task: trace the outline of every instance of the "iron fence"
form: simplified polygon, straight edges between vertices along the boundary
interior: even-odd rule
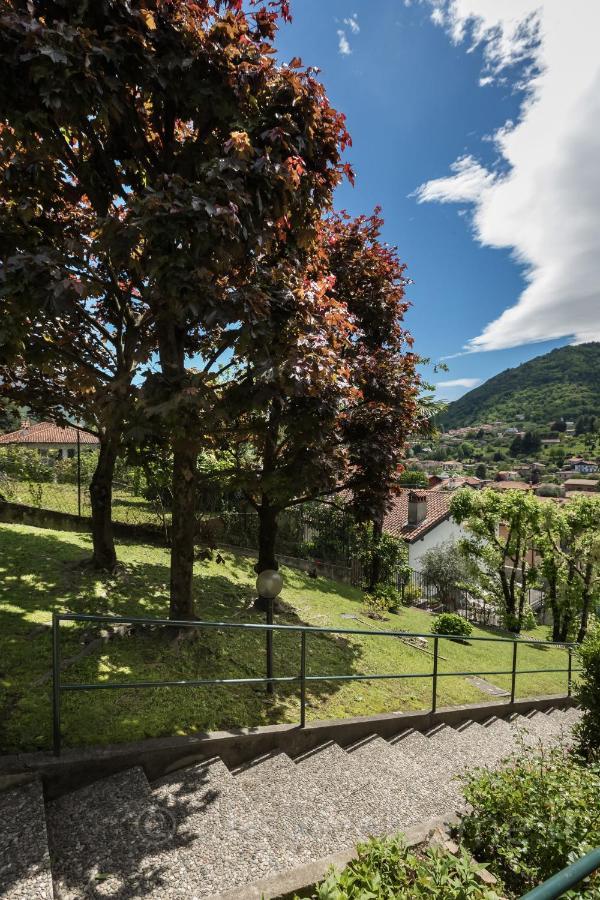
[[[62,742],[61,729],[61,695],[65,692],[89,691],[112,689],[121,690],[166,687],[179,687],[257,685],[269,686],[284,683],[298,683],[300,694],[300,728],[306,726],[306,689],[308,683],[413,679],[431,679],[432,685],[431,713],[435,713],[437,706],[439,677],[511,676],[510,704],[515,704],[516,676],[544,673],[564,673],[566,677],[566,696],[571,696],[573,673],[580,670],[573,668],[573,654],[576,644],[501,637],[470,637],[468,642],[507,643],[513,646],[511,668],[506,670],[464,671],[441,672],[438,667],[440,641],[457,641],[456,635],[405,632],[401,631],[319,627],[302,625],[279,625],[275,624],[176,620],[153,618],[66,613],[52,613],[52,678],[53,748],[56,756],[60,755]],[[300,640],[300,666],[297,675],[233,678],[207,678],[187,680],[157,680],[124,682],[78,683],[62,683],[61,676],[60,623],[66,622],[107,623],[115,625],[147,625],[174,628],[215,629],[234,629],[250,632],[263,632],[270,640],[275,632],[298,633]],[[420,673],[394,673],[308,674],[307,669],[307,644],[309,636],[326,634],[364,636],[380,639],[427,639],[433,641],[432,671]],[[567,651],[567,666],[562,668],[518,669],[518,648],[523,645],[550,646]]]
[[[450,592],[445,603],[440,599],[438,589],[419,571],[411,570],[408,576],[402,572],[396,573],[395,584],[404,602],[406,594],[410,591],[414,598],[410,605],[435,613],[446,611],[454,612],[478,626],[502,628],[503,622],[495,605],[489,603],[484,599],[472,596],[465,588],[456,587]],[[528,589],[528,602],[539,624],[544,624],[545,612],[545,597],[542,591],[534,589]]]

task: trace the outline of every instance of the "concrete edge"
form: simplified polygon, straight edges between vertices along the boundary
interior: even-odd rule
[[[535,710],[543,711],[552,708],[567,708],[576,704],[573,698],[559,695],[519,700],[512,703],[494,701],[482,704],[442,708],[433,713],[429,711],[402,712],[337,720],[310,721],[305,728],[290,724],[274,725],[184,736],[156,738],[122,744],[65,750],[59,758],[47,751],[0,757],[0,787],[11,776],[37,773],[42,777],[47,798],[51,799],[107,776],[140,764],[151,782],[172,771],[218,755],[231,770],[259,756],[279,750],[294,758],[332,739],[343,748],[373,734],[389,739],[409,729],[427,731],[441,724],[455,726],[468,721],[482,722],[492,717],[504,717],[515,713],[526,714]]]
[[[295,893],[304,892],[312,888],[326,876],[330,868],[342,869],[357,856],[356,846],[296,868],[253,882],[223,893],[209,896],[206,900],[274,900],[283,899]],[[413,847],[427,842],[435,831],[457,823],[459,819],[458,813],[435,818],[408,828],[403,832],[408,846]]]

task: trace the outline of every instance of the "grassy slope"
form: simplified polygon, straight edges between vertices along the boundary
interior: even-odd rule
[[[14,480],[10,484],[11,489],[7,497],[10,501],[76,515],[78,511],[77,484],[59,483],[22,482]],[[150,502],[121,488],[113,488],[113,516],[115,521],[131,524],[159,524],[159,519]],[[90,498],[87,486],[82,486],[82,516],[91,516]]]
[[[168,551],[159,548],[121,543],[118,552],[124,568],[115,577],[103,578],[81,565],[90,555],[89,536],[18,526],[0,526],[0,747],[4,752],[50,746],[50,682],[39,683],[51,667],[50,621],[52,609],[78,612],[165,616],[168,608]],[[263,687],[170,688],[64,694],[63,720],[66,745],[130,740],[143,737],[298,720],[297,685],[279,687],[275,699],[266,703]],[[67,669],[64,680],[82,681],[254,676],[264,674],[264,636],[256,633],[211,630],[176,646],[164,631],[114,639]],[[309,637],[309,674],[430,672],[432,657],[393,638]],[[329,718],[428,707],[431,701],[430,679],[386,681],[311,684],[309,718]],[[277,618],[279,622],[376,629],[378,624],[363,616],[358,589],[284,569],[286,611]],[[250,608],[254,575],[251,562],[226,555],[226,564],[197,562],[195,580],[197,615],[210,621],[261,621]],[[442,642],[440,671],[510,668],[510,644],[461,644]],[[462,677],[440,679],[439,705],[486,701],[492,699]],[[299,668],[298,635],[288,634],[275,637],[276,674],[297,674]],[[519,662],[526,668],[561,667],[566,664],[563,650],[522,647]],[[563,675],[520,676],[518,695],[563,692],[565,679]],[[423,632],[430,631],[431,616],[415,609],[404,609],[381,627]],[[66,622],[63,627],[63,658],[73,657],[97,631]],[[511,679],[496,675],[489,680],[506,687]]]

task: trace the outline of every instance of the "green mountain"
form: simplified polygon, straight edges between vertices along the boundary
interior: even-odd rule
[[[579,415],[600,414],[600,341],[576,346],[568,346],[554,350],[495,376],[450,404],[441,417],[441,422],[447,429],[497,421],[511,421],[524,414],[526,421],[545,424],[562,417],[567,420],[575,420]]]

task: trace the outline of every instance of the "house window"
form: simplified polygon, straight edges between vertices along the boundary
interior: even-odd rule
[[[73,459],[75,456],[75,450],[73,449],[68,449],[67,454],[69,459]]]

